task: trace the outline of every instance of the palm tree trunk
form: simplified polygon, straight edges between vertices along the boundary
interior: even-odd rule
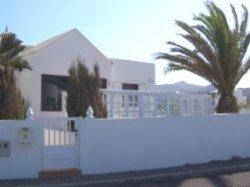
[[[218,105],[216,109],[216,112],[219,113],[238,113],[239,111],[239,110],[236,97],[233,95],[227,96],[229,95],[225,96],[227,95],[221,95],[220,99],[219,100]]]

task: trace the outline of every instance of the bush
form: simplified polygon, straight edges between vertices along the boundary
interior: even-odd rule
[[[68,116],[73,117],[80,117],[78,116],[86,117],[86,112],[88,107],[91,106],[94,112],[94,116],[97,118],[107,118],[107,113],[106,108],[102,101],[102,96],[99,90],[101,86],[101,81],[99,72],[99,68],[97,64],[94,66],[94,70],[90,73],[84,62],[84,60],[77,58],[72,64],[69,70],[69,76],[67,90],[66,108],[68,113]]]

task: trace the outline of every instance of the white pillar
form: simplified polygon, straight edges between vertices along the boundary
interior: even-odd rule
[[[108,114],[110,118],[114,118],[114,94],[115,93],[111,92],[108,94],[107,92],[107,102],[108,100],[108,96],[110,96],[110,101],[109,106],[110,104],[110,109],[109,114]]]
[[[129,94],[125,93],[124,95],[124,99],[125,113],[125,117],[128,117],[129,113],[129,109],[128,106],[129,108],[128,103],[129,99],[128,101]]]
[[[144,95],[140,93],[138,96],[139,96],[139,117],[144,117],[144,105],[145,107],[144,102]]]

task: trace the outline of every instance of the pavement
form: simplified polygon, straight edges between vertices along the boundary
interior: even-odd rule
[[[186,179],[176,180],[170,180],[172,179],[166,180],[156,181],[140,183],[130,185],[128,184],[125,186],[130,187],[180,187],[249,187],[250,185],[250,172],[241,172],[237,173],[222,175],[215,175],[204,177]]]
[[[233,159],[226,161],[214,161],[209,163],[192,165],[188,164],[184,166],[151,170],[116,173],[96,175],[88,175],[77,177],[52,179],[48,180],[37,179],[9,180],[0,181],[0,187],[58,187],[56,186],[65,187],[76,187],[80,186],[99,187],[114,187],[119,186],[131,187],[135,186],[144,187],[159,187],[164,186],[177,187],[212,187],[243,186],[250,187],[250,159],[233,158]]]

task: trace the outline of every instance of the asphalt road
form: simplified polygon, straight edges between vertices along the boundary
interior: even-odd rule
[[[197,178],[181,180],[167,180],[155,181],[137,184],[136,183],[118,184],[115,186],[135,187],[250,187],[250,172],[243,172],[239,173],[236,173],[228,175],[212,176],[211,177]]]
[[[80,183],[70,184],[71,183],[43,184],[35,185],[33,184],[27,185],[22,185],[21,183],[14,185],[2,185],[0,184],[1,187],[13,186],[17,187],[17,186],[21,187],[25,186],[26,187],[59,187],[83,187],[81,186],[88,187],[250,187],[250,171],[248,172],[244,172],[225,175],[215,176],[205,177],[195,178],[180,180],[161,179],[161,180],[146,182],[142,182],[138,183],[135,181],[129,181],[125,183],[119,183],[111,185],[99,185],[101,184],[96,185],[90,184],[92,185],[84,185]]]

